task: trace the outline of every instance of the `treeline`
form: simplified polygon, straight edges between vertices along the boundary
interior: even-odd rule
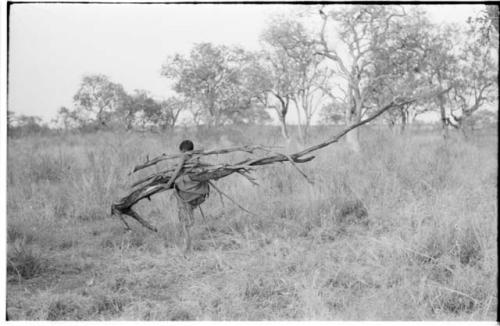
[[[462,129],[481,120],[495,120],[496,116],[489,111],[477,114],[487,103],[497,103],[498,39],[498,6],[486,6],[479,16],[469,19],[466,28],[443,24],[433,24],[420,6],[370,5],[310,7],[310,12],[292,17],[275,17],[260,35],[262,48],[258,51],[207,43],[195,44],[188,55],[177,54],[170,57],[161,66],[161,75],[170,80],[175,95],[165,99],[158,99],[141,89],[129,95],[120,84],[101,74],[85,76],[75,94],[72,108],[60,107],[56,121],[59,128],[84,130],[121,129],[164,130],[173,129],[181,116],[195,125],[219,126],[230,124],[259,124],[271,121],[269,112],[274,111],[279,120],[283,137],[290,138],[287,118],[291,110],[295,110],[298,117],[298,134],[301,141],[306,141],[312,119],[319,114],[321,121],[350,124],[358,122],[373,110],[397,98],[419,98],[415,103],[397,107],[385,115],[384,119],[389,126],[399,125],[402,131],[418,115],[431,111],[438,112],[444,134],[451,128]],[[348,139],[353,146],[357,147],[357,133],[351,132]],[[424,96],[429,93],[448,90],[437,97]]]

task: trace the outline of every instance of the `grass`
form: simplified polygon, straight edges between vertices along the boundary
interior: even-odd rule
[[[128,191],[130,168],[148,155],[176,151],[176,143],[188,136],[206,148],[252,143],[280,144],[279,131],[270,129],[261,130],[230,130],[224,136],[205,130],[192,133],[186,129],[172,135],[103,133],[8,139],[7,220],[7,310],[12,320],[495,320],[497,305],[497,131],[485,132],[464,140],[457,136],[445,141],[432,131],[410,133],[401,137],[382,130],[363,129],[362,134],[363,155],[354,155],[340,143],[319,152],[315,160],[300,167],[315,181],[312,187],[288,164],[264,167],[255,172],[261,186],[255,187],[242,177],[232,176],[217,182],[218,186],[260,217],[248,215],[226,200],[223,205],[214,191],[203,207],[208,220],[207,226],[196,211],[193,241],[194,251],[186,260],[180,252],[175,201],[166,192],[138,205],[142,214],[160,230],[155,235],[131,220],[133,232],[125,233],[119,220],[109,216],[110,203]],[[325,138],[334,131],[325,128],[314,135],[312,142]]]

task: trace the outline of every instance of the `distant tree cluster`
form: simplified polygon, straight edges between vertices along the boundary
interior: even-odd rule
[[[45,124],[42,123],[42,119],[37,116],[17,115],[13,112],[8,110],[7,113],[7,133],[9,137],[19,137],[33,135],[48,133],[50,132],[50,128]]]
[[[290,133],[287,118],[291,109],[298,115],[298,137],[306,142],[312,120],[318,113],[322,122],[353,124],[358,122],[369,113],[396,98],[417,98],[432,91],[445,91],[440,96],[425,98],[407,105],[397,107],[383,116],[389,126],[399,125],[401,131],[419,115],[433,111],[440,115],[443,134],[447,134],[449,128],[463,129],[467,126],[477,124],[474,115],[489,103],[496,103],[498,86],[498,6],[487,6],[479,16],[469,19],[465,29],[453,25],[432,23],[419,6],[387,5],[330,5],[310,7],[308,12],[288,17],[274,17],[260,34],[262,48],[258,51],[248,51],[242,48],[204,43],[195,44],[187,55],[176,54],[168,58],[161,67],[161,75],[169,80],[176,95],[165,99],[155,98],[142,89],[129,95],[121,85],[100,74],[84,76],[75,96],[72,108],[60,107],[57,119],[59,126],[68,129],[78,128],[87,130],[110,129],[173,129],[181,116],[189,118],[193,124],[217,127],[229,124],[260,124],[271,120],[269,113],[274,112],[280,124],[283,137],[288,140]],[[355,151],[359,148],[357,129],[347,134],[347,140]]]
[[[74,109],[63,107],[59,109],[56,123],[65,129],[79,128],[85,130],[120,129],[130,130],[136,128],[145,128],[152,127],[164,130],[175,127],[180,111],[185,107],[186,102],[176,97],[171,97],[165,100],[154,99],[146,90],[136,90],[132,95],[126,92],[121,84],[112,82],[106,75],[90,75],[84,77],[77,92],[74,96]]]

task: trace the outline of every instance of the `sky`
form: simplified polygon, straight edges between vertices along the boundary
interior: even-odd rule
[[[169,81],[160,75],[160,70],[168,55],[179,53],[187,54],[195,42],[211,42],[216,44],[239,45],[250,50],[259,49],[259,35],[272,15],[290,11],[298,6],[280,5],[236,5],[118,4],[43,4],[13,4],[10,13],[9,83],[8,108],[17,114],[36,115],[48,122],[55,117],[58,109],[62,106],[72,108],[72,99],[84,75],[97,73],[109,76],[112,81],[121,83],[128,92],[139,89],[149,90],[155,97],[168,97],[171,93]],[[481,9],[481,5],[433,5],[427,6],[430,18],[437,22],[465,22],[467,18]],[[292,114],[290,123],[295,119]]]

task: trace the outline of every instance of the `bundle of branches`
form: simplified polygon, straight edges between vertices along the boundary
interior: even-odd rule
[[[299,152],[289,155],[275,152],[270,148],[262,146],[251,146],[235,147],[208,151],[196,150],[191,152],[191,158],[183,164],[181,174],[188,175],[193,181],[210,182],[228,176],[234,173],[240,174],[256,185],[255,180],[249,175],[252,170],[260,166],[281,162],[289,162],[310,182],[306,175],[297,167],[296,163],[304,163],[312,160],[316,157],[307,155],[336,142],[337,142],[350,131],[371,121],[389,109],[412,103],[418,99],[395,99],[369,117],[346,128],[331,138],[319,144],[307,148]],[[158,230],[142,218],[132,207],[141,200],[163,191],[173,188],[173,182],[169,182],[176,168],[170,168],[151,175],[134,183],[131,193],[112,204],[111,211],[112,215],[118,215],[128,230],[129,226],[122,215],[130,216],[147,228],[153,231]],[[258,153],[257,157],[251,157],[235,163],[214,165],[202,163],[197,159],[204,156],[230,153],[238,151],[254,154]],[[135,167],[131,173],[144,169],[166,160],[179,158],[184,154],[170,155],[163,154]]]

